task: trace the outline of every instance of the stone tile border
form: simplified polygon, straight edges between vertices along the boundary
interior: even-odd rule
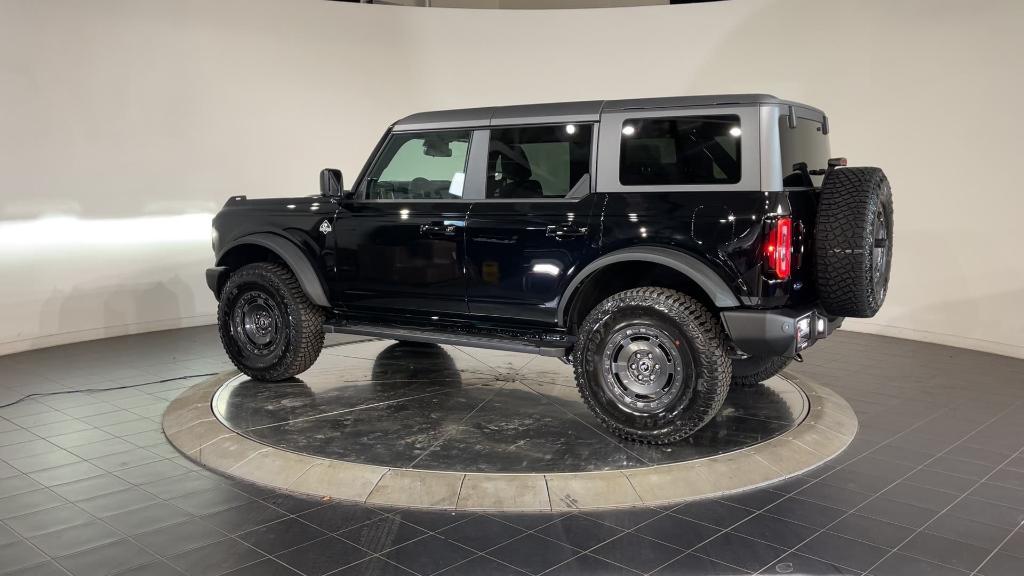
[[[808,414],[796,428],[765,442],[733,452],[692,461],[625,470],[551,474],[463,473],[397,469],[321,458],[295,453],[250,440],[223,425],[212,412],[212,398],[219,388],[238,374],[234,372],[219,375],[188,389],[171,402],[163,416],[163,430],[170,442],[190,459],[225,474],[276,489],[361,503],[406,507],[498,511],[541,511],[609,508],[672,503],[717,496],[765,485],[797,475],[825,462],[844,451],[858,430],[858,420],[849,404],[832,390],[785,372],[781,375],[803,391],[809,400]]]

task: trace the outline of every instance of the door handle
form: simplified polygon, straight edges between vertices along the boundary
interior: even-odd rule
[[[583,227],[570,223],[566,223],[547,227],[546,231],[546,235],[550,237],[560,238],[584,236],[587,232],[587,227]]]
[[[429,223],[420,226],[420,234],[426,236],[450,236],[454,235],[458,229],[457,225],[449,223]]]

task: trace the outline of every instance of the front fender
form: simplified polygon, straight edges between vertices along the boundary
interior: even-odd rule
[[[226,255],[233,249],[240,246],[249,245],[260,246],[276,254],[293,271],[304,293],[313,303],[323,307],[330,307],[327,295],[326,283],[303,250],[290,239],[271,233],[255,233],[238,238],[223,248],[217,256],[217,266],[222,266]]]

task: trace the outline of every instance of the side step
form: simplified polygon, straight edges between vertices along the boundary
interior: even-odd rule
[[[561,358],[566,356],[571,342],[565,340],[559,341],[547,341],[536,339],[497,336],[404,327],[353,322],[328,323],[323,326],[325,333],[332,333],[358,335],[389,339],[481,348],[524,353],[528,353]]]

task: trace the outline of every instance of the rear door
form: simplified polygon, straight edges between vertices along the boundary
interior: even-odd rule
[[[353,310],[434,313],[466,313],[465,226],[470,200],[466,199],[466,175],[472,131],[464,129],[414,132],[396,132],[390,135],[361,183],[353,200],[343,202],[336,218],[333,232],[337,248],[336,286],[332,292],[340,297],[342,305]]]
[[[596,129],[593,123],[561,123],[557,124],[497,127],[478,131],[473,138],[487,141],[483,199],[473,203],[466,227],[467,273],[469,309],[472,314],[498,317],[532,323],[555,325],[558,301],[572,272],[592,256],[595,231],[589,222],[595,196],[591,192]]]

